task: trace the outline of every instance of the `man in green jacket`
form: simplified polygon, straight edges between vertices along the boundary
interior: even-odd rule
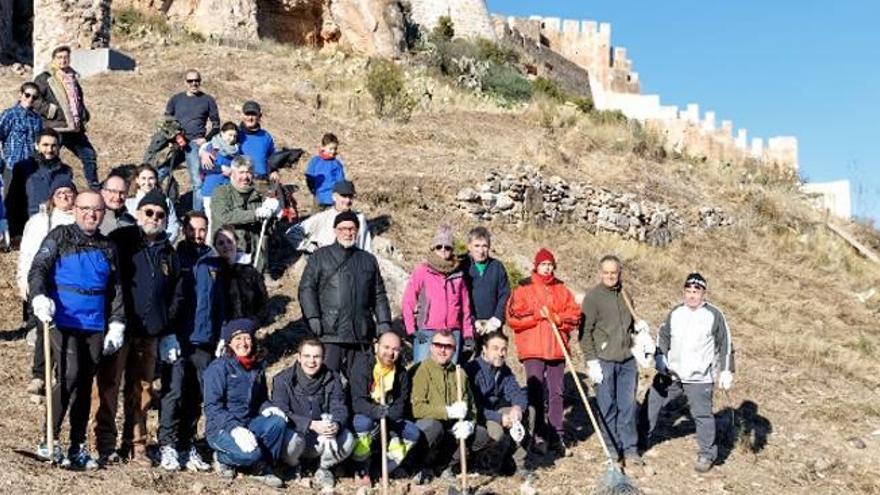
[[[646,331],[647,323],[643,321],[635,322],[624,298],[621,281],[622,263],[615,255],[605,255],[599,263],[599,277],[601,281],[584,296],[581,309],[584,315],[584,329],[580,342],[588,368],[589,377],[595,383],[597,401],[604,426],[603,433],[610,449],[616,449],[618,456],[623,456],[628,465],[644,465],[638,451],[637,414],[636,394],[638,382],[638,367],[631,350],[633,343],[632,330]]]
[[[452,360],[457,345],[453,334],[448,331],[438,331],[433,336],[430,352],[431,359],[424,360],[410,371],[413,375],[411,399],[413,416],[416,420],[416,425],[422,433],[426,448],[417,450],[424,453],[424,466],[443,467],[442,477],[450,478],[454,475],[453,466],[460,462],[460,451],[457,447],[460,439],[467,439],[470,451],[476,453],[490,446],[490,439],[485,428],[475,424],[476,405],[464,371],[460,369],[461,376],[462,400],[458,400],[456,367]],[[415,481],[420,484],[430,478],[430,473],[424,471],[416,474]]]

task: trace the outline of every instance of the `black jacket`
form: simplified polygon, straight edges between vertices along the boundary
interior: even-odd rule
[[[236,263],[228,266],[224,263],[223,274],[225,310],[225,317],[227,321],[243,318],[251,318],[262,324],[266,318],[266,308],[268,300],[268,295],[262,274],[249,264]]]
[[[174,294],[180,270],[177,255],[163,232],[155,242],[149,245],[140,226],[130,226],[115,230],[109,237],[116,245],[119,256],[119,263],[127,321],[127,335],[146,337],[163,336],[174,332],[169,324]]]
[[[356,247],[344,249],[338,242],[317,250],[310,256],[300,282],[299,298],[303,316],[309,324],[311,330],[325,343],[371,343],[377,334],[377,324],[379,332],[390,329],[391,313],[381,273],[375,256]]]
[[[373,353],[358,353],[355,362],[352,367],[350,381],[350,390],[353,413],[367,416],[374,419],[381,419],[378,412],[379,404],[371,397],[371,390],[373,386],[373,369],[376,361]],[[388,418],[393,421],[397,421],[411,417],[410,405],[411,385],[411,379],[405,367],[398,361],[395,365],[394,381],[390,392],[386,395],[385,404],[389,406]]]
[[[61,82],[48,71],[45,71],[35,77],[34,82],[40,90],[41,98],[34,102],[33,108],[43,117],[45,127],[52,128],[60,132],[75,132],[84,131],[85,124],[89,121],[90,115],[85,105],[82,89],[77,79],[75,86],[75,90],[78,96],[79,104],[80,126],[77,128],[73,126],[73,122],[67,121],[70,113],[67,94]]]
[[[310,393],[298,383],[296,370],[300,365],[297,363],[275,376],[272,383],[271,404],[281,409],[293,424],[296,431],[302,435],[308,432],[311,421],[320,420],[323,413],[331,414],[334,420],[343,429],[348,422],[349,416],[344,387],[338,374],[325,368],[321,372],[321,384],[314,393]]]
[[[25,188],[27,199],[27,215],[32,216],[38,212],[41,205],[49,199],[53,180],[60,176],[64,176],[72,182],[74,177],[72,169],[57,158],[49,162],[39,157],[34,156],[20,163],[15,168],[21,167],[27,177],[25,184]]]

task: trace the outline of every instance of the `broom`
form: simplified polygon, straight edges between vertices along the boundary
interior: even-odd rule
[[[544,306],[541,311],[541,315],[550,323],[554,335],[563,353],[565,361],[595,432],[607,459],[608,468],[593,490],[594,495],[638,495],[642,493],[640,489],[633,485],[614,460],[603,437],[597,421],[590,405],[564,341],[555,323],[549,317],[549,310]]]

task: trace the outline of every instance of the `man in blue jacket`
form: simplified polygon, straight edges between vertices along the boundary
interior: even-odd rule
[[[503,264],[490,256],[491,246],[491,235],[485,227],[479,226],[472,229],[468,234],[468,253],[462,261],[462,268],[465,282],[469,291],[471,306],[471,313],[474,318],[474,327],[477,338],[475,351],[478,353],[482,347],[480,340],[481,336],[500,330],[505,320],[505,309],[510,293],[508,276]]]
[[[67,459],[63,458],[59,444],[55,443],[56,451],[49,453],[44,443],[37,451],[39,455],[75,469],[94,470],[99,466],[89,454],[85,444],[87,426],[91,404],[90,397],[92,384],[100,356],[114,354],[122,345],[125,328],[125,317],[116,250],[112,242],[97,231],[104,214],[104,202],[99,194],[87,190],[77,196],[75,204],[75,224],[56,227],[47,235],[34,258],[28,279],[34,314],[45,325],[54,322],[56,329],[50,336],[56,364],[56,378],[52,391],[54,432],[60,432],[65,415],[70,407],[70,443]],[[57,359],[65,355],[69,359]]]

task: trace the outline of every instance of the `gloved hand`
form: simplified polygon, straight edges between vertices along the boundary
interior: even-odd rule
[[[226,343],[224,339],[220,339],[218,343],[217,347],[215,350],[215,357],[218,358],[222,357],[225,354],[226,350]]]
[[[269,218],[275,213],[270,209],[263,206],[255,208],[255,215],[258,220],[263,220]]]
[[[633,344],[631,348],[631,353],[636,359],[640,367],[645,368],[651,367],[650,356],[654,354],[656,350],[656,346],[648,330],[643,330],[636,333],[633,339]]]
[[[490,333],[498,330],[502,327],[502,323],[501,320],[496,317],[493,317],[488,320],[487,319],[487,324],[488,332]]]
[[[374,413],[377,419],[385,418],[389,415],[390,407],[386,404],[378,404],[374,406]]]
[[[484,335],[489,333],[488,325],[486,320],[476,320],[474,323],[474,332],[479,335]]]
[[[310,318],[308,321],[308,325],[310,330],[315,336],[320,337],[322,334],[322,327],[320,318]]]
[[[510,428],[510,435],[514,442],[519,443],[522,441],[525,436],[525,429],[523,425],[520,421],[515,421]]]
[[[267,198],[262,202],[261,207],[270,210],[273,214],[277,212],[280,208],[280,203],[278,199],[274,198]]]
[[[39,320],[45,324],[47,324],[51,322],[54,316],[55,310],[55,306],[54,301],[46,296],[41,294],[34,297],[31,303],[34,314]]]
[[[471,421],[459,420],[453,425],[452,430],[454,437],[459,440],[466,439],[472,434],[474,430],[474,425]]]
[[[634,325],[634,331],[637,333],[645,332],[649,332],[650,330],[650,326],[647,321],[643,320],[638,320]]]
[[[728,390],[732,388],[733,380],[733,373],[729,371],[725,370],[720,373],[719,378],[719,387],[723,390]]]
[[[450,405],[446,406],[447,417],[450,419],[460,420],[465,418],[467,414],[467,406],[466,402],[462,401],[458,401]]]
[[[261,412],[262,416],[267,417],[274,415],[280,417],[286,421],[287,417],[285,413],[279,408],[275,406],[270,406],[265,409]]]
[[[105,334],[103,348],[103,355],[110,355],[118,351],[123,346],[124,338],[125,324],[117,321],[113,321],[108,324],[108,329]]]
[[[666,357],[664,354],[655,354],[654,358],[655,364],[655,368],[658,373],[665,375],[669,373],[668,365]]]
[[[161,360],[166,363],[172,364],[180,357],[181,351],[179,343],[175,335],[173,333],[162,338],[159,343],[159,355]]]
[[[243,427],[235,427],[229,432],[236,444],[243,452],[248,453],[253,452],[257,447],[257,440],[251,431]]]
[[[588,375],[590,379],[594,384],[598,384],[602,383],[603,379],[603,374],[601,366],[598,360],[591,360],[587,362],[588,368]]]

